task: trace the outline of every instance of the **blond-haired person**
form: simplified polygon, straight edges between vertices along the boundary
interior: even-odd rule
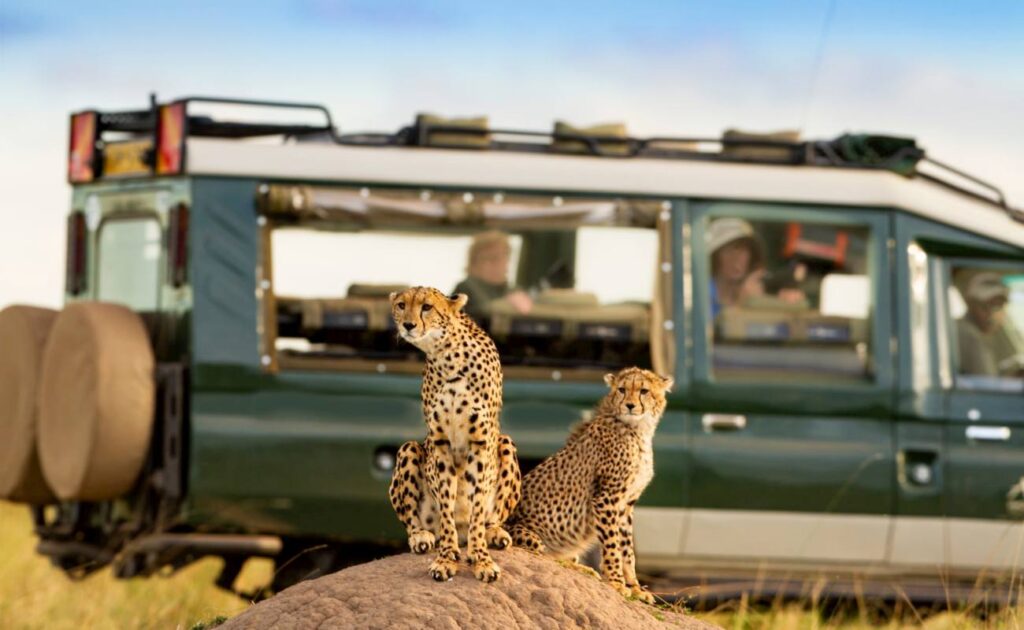
[[[533,305],[532,299],[524,291],[510,289],[508,276],[511,253],[511,247],[507,234],[493,230],[476,234],[470,246],[468,254],[467,277],[455,286],[454,293],[465,293],[469,299],[464,311],[479,323],[489,318],[491,304],[495,299],[504,298],[521,314],[529,313]]]

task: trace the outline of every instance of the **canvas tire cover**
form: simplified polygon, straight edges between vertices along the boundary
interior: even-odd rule
[[[57,314],[56,310],[16,305],[0,310],[0,498],[30,503],[52,503],[54,495],[48,486],[42,473],[36,448],[37,416],[36,397],[45,344]]]
[[[107,500],[123,495],[132,487],[140,472],[148,451],[152,430],[155,400],[154,357],[145,326],[137,314],[123,306],[94,302],[82,302],[67,306],[56,320],[45,350],[39,394],[39,452],[44,475],[57,496],[66,500]]]

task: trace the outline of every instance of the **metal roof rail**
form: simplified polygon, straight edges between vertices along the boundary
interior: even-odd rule
[[[245,138],[276,135],[295,137],[316,134],[328,134],[332,140],[337,140],[332,118],[325,106],[317,104],[199,96],[191,96],[170,101],[174,103],[185,103],[187,112],[189,104],[197,103],[311,110],[319,112],[324,116],[324,124],[320,125],[281,123],[255,123],[223,120],[207,116],[189,115],[187,128],[189,136],[232,138]],[[149,109],[108,112],[101,112],[98,117],[98,133],[109,132],[121,132],[135,134],[154,133],[156,126],[156,96],[151,94]]]
[[[628,136],[489,128],[485,125],[437,123],[429,116],[419,116],[414,124],[393,133],[337,133],[330,112],[321,104],[199,96],[189,96],[172,102],[197,103],[311,110],[323,114],[323,125],[242,122],[189,115],[186,128],[189,136],[232,138],[247,138],[277,135],[301,139],[321,137],[342,145],[361,146],[402,146],[470,150],[524,152],[624,159],[649,158],[759,164],[888,170],[909,177],[919,177],[953,191],[999,207],[1015,220],[1024,221],[1024,211],[1011,207],[1001,189],[986,181],[930,157],[913,139],[878,135],[848,134],[832,140],[809,141],[736,137],[692,137],[658,136],[643,138]],[[156,132],[156,95],[151,95],[150,109],[99,113],[97,130],[141,134]]]

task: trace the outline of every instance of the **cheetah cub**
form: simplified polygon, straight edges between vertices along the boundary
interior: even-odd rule
[[[636,579],[633,534],[633,507],[653,476],[652,438],[666,406],[666,396],[674,381],[634,366],[604,377],[610,391],[598,404],[591,419],[583,421],[573,428],[565,446],[528,473],[523,480],[523,499],[508,523],[514,544],[564,559],[575,559],[598,539],[602,548],[601,571],[603,578],[622,594],[653,603],[653,597]]]
[[[520,499],[521,479],[515,447],[509,436],[499,434],[499,416],[502,404],[502,372],[498,353],[492,339],[462,311],[468,299],[463,293],[449,298],[434,288],[415,287],[390,295],[392,312],[400,336],[426,354],[422,386],[422,409],[428,432],[424,442],[407,442],[399,448],[389,494],[394,509],[407,530],[411,550],[422,555],[437,546],[437,555],[428,572],[436,581],[450,580],[457,572],[460,536],[467,541],[468,560],[477,578],[487,583],[497,579],[501,571],[487,551],[488,544],[500,549],[512,543],[509,534],[501,527]]]

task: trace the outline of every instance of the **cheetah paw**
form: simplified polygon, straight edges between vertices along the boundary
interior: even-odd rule
[[[505,549],[512,545],[512,538],[506,530],[500,527],[496,527],[488,530],[486,534],[486,539],[489,546],[495,549]]]
[[[632,597],[644,603],[653,605],[655,602],[655,598],[653,594],[641,585],[635,584],[627,587],[629,590]]]
[[[621,595],[628,599],[633,597],[633,593],[631,589],[621,582],[609,582],[609,585]]]
[[[482,582],[489,583],[497,580],[501,571],[499,567],[493,560],[485,556],[476,559],[473,565],[473,569],[475,577]]]
[[[428,531],[422,530],[410,534],[409,539],[409,545],[412,552],[418,554],[423,554],[433,549],[435,542],[435,538],[434,534]]]
[[[452,560],[445,558],[437,557],[430,565],[428,571],[431,577],[436,581],[443,582],[451,580],[457,572],[457,561]]]

